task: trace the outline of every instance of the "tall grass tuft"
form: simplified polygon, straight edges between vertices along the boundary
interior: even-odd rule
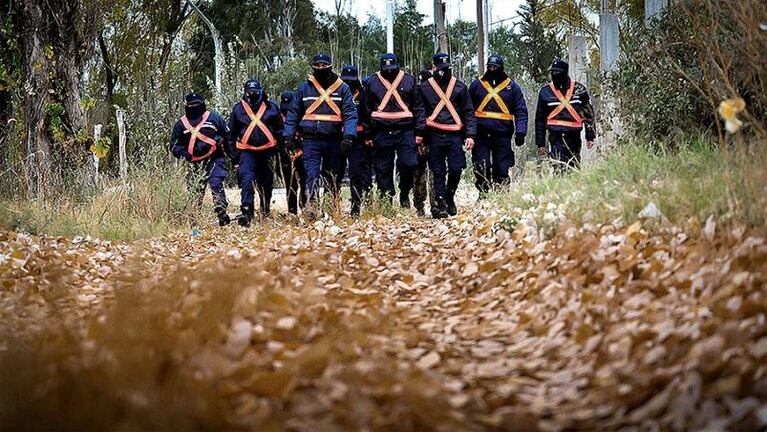
[[[767,150],[763,142],[722,152],[707,136],[698,136],[674,146],[675,150],[656,143],[626,143],[607,153],[603,159],[583,170],[560,176],[528,172],[528,177],[509,192],[492,194],[492,199],[506,210],[530,208],[545,203],[559,204],[570,220],[590,220],[606,222],[619,218],[628,223],[638,219],[638,213],[651,202],[655,203],[665,218],[676,224],[683,224],[693,220],[702,221],[712,215],[734,223],[763,227],[767,224]]]

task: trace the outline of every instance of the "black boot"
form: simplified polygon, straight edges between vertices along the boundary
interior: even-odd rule
[[[241,215],[237,216],[238,224],[241,226],[246,227],[250,226],[252,220],[254,216],[254,209],[249,206],[241,206]]]
[[[218,219],[219,226],[224,226],[228,225],[231,221],[230,217],[226,211],[226,209],[219,207],[213,210],[215,211]]]
[[[424,217],[426,213],[424,207],[416,207],[416,213],[418,217]]]
[[[359,218],[361,213],[360,207],[361,209],[360,203],[356,202],[352,202],[351,207],[351,216],[354,218]]]
[[[445,200],[447,214],[451,216],[456,216],[457,214],[457,210],[454,199],[454,195],[449,193]]]
[[[433,218],[438,219],[447,218],[448,216],[447,206],[444,198],[438,197],[436,201],[436,207],[432,209],[432,214]]]

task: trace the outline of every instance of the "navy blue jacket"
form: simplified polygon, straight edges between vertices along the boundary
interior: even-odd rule
[[[250,123],[250,118],[239,101],[233,108],[230,116],[229,123],[230,135],[227,153],[235,163],[239,160],[239,151],[235,146],[243,137]],[[261,103],[266,103],[267,107],[261,119],[270,131],[278,143],[282,141],[283,133],[283,123],[279,109],[279,105],[272,101],[266,100]],[[266,144],[268,140],[265,134],[257,127],[255,127],[247,143],[253,146],[260,146]],[[261,104],[255,107],[251,106],[253,113],[256,114],[260,108]]]
[[[546,131],[557,133],[562,133],[579,131],[582,129],[555,125],[548,126],[547,121],[549,114],[561,104],[558,99],[554,94],[548,84],[540,89],[537,105],[535,122],[536,144],[539,148],[545,146]],[[578,114],[582,117],[586,138],[589,141],[595,139],[596,135],[594,123],[594,114],[588,91],[584,85],[576,81],[575,83],[573,96],[570,102]],[[564,109],[554,118],[558,120],[572,121],[573,119],[568,110]],[[561,94],[566,96],[567,88],[560,89]]]
[[[341,123],[324,121],[303,120],[304,114],[309,107],[319,97],[319,93],[311,82],[307,80],[301,83],[298,87],[293,101],[288,112],[283,134],[286,138],[294,136],[296,130],[305,138],[339,138],[343,136],[356,137],[356,131],[358,123],[358,115],[356,107],[353,101],[353,95],[348,85],[344,83],[331,95],[332,100],[338,105],[341,111],[343,121]],[[334,114],[327,103],[323,103],[314,114]]]
[[[515,117],[514,121],[477,117],[477,127],[479,136],[488,135],[498,137],[510,137],[515,134],[526,135],[528,126],[528,111],[525,99],[522,91],[518,84],[512,80],[510,84],[500,91],[499,95],[505,104],[511,114]],[[485,79],[484,77],[475,80],[471,85],[469,90],[475,109],[478,109],[488,93],[480,81]],[[494,112],[502,112],[496,100],[492,98],[485,107],[483,111]],[[489,82],[493,88],[501,84],[502,81],[497,83]]]
[[[198,139],[193,150],[194,155],[188,154],[188,149],[190,134],[185,133],[185,128],[180,118],[173,127],[170,143],[171,153],[177,158],[184,158],[191,161],[192,156],[204,156],[210,149],[210,145]],[[204,125],[200,130],[201,134],[214,139],[217,143],[217,149],[213,156],[219,155],[223,155],[229,130],[225,121],[221,115],[216,112],[210,111],[209,117]],[[195,128],[201,119],[189,119],[190,124]]]
[[[426,132],[452,134],[461,134],[467,137],[475,138],[477,129],[473,103],[472,102],[466,85],[458,79],[450,99],[464,126],[463,130],[459,132],[447,132],[431,128],[426,126]],[[428,81],[428,80],[421,83],[419,87],[419,91],[425,111],[424,115],[427,119],[433,114],[434,110],[439,103],[440,99]],[[444,124],[455,124],[451,115],[447,109],[443,108],[434,121]],[[447,85],[441,87],[443,91],[446,91]]]
[[[404,76],[397,89],[400,96],[408,108],[413,114],[413,118],[395,119],[385,119],[369,117],[369,129],[373,132],[378,130],[397,129],[402,129],[415,130],[417,135],[422,135],[425,127],[425,120],[423,103],[421,98],[418,93],[418,85],[417,81],[413,75],[405,73]],[[369,78],[365,88],[366,92],[366,110],[369,116],[376,111],[388,91],[376,73]],[[402,111],[395,98],[391,97],[383,112],[395,112]]]

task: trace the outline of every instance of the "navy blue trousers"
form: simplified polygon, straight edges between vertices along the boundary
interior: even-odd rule
[[[580,166],[582,142],[581,137],[581,130],[569,132],[557,132],[549,131],[549,142],[551,145],[550,157],[556,161],[560,162],[555,167],[556,172],[561,172],[570,169],[577,168]]]
[[[306,189],[307,199],[312,202],[318,201],[318,189],[323,186],[330,189],[330,193],[338,194],[336,178],[339,169],[342,150],[341,147],[341,137],[333,138],[310,138],[306,137],[303,141],[303,161],[306,174]]]
[[[187,175],[187,183],[196,195],[198,206],[202,205],[206,187],[210,186],[213,198],[215,212],[223,211],[229,206],[225,195],[224,186],[224,182],[228,173],[227,161],[224,155],[216,155],[202,161],[192,163]]]
[[[514,154],[512,148],[511,137],[501,137],[481,136],[476,137],[474,148],[472,150],[472,160],[475,177],[475,185],[480,192],[488,192],[493,184],[499,185],[508,184],[510,180],[509,174],[509,170],[514,164]]]
[[[427,136],[427,144],[429,148],[429,167],[433,174],[434,178],[434,183],[435,195],[440,198],[445,198],[454,195],[458,187],[462,171],[466,168],[466,159],[463,147],[465,138],[460,134],[446,134],[430,132]]]
[[[283,149],[279,154],[281,168],[282,170],[283,182],[286,189],[286,195],[289,213],[297,214],[299,206],[303,208],[305,204],[306,200],[305,180],[306,176],[302,157],[301,157],[292,162],[287,150]]]
[[[399,187],[401,196],[407,196],[413,187],[414,176],[418,163],[414,130],[383,130],[377,132],[374,138],[374,151],[373,164],[376,176],[376,182],[380,193],[393,197],[395,193],[394,177],[395,155],[397,168],[400,178]]]
[[[262,211],[268,210],[272,195],[274,174],[272,165],[273,161],[274,151],[269,150],[260,152],[248,151],[244,151],[240,153],[239,173],[239,182],[241,190],[241,205],[250,209],[254,208],[255,187],[258,187],[260,199],[260,204]]]
[[[363,139],[356,139],[352,148],[349,152],[347,158],[344,159],[344,164],[348,158],[350,186],[351,186],[351,196],[352,206],[358,208],[367,194],[372,190],[372,161],[371,148],[365,145]]]

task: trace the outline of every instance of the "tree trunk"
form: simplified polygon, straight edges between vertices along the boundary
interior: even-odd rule
[[[27,90],[23,94],[24,128],[26,165],[28,184],[28,194],[31,199],[42,198],[45,192],[44,183],[48,179],[50,170],[49,158],[51,142],[49,137],[45,130],[45,108],[51,99],[50,92],[52,85],[49,79],[51,73],[50,64],[44,53],[44,43],[41,39],[47,32],[44,13],[41,4],[33,0],[26,0],[23,5],[22,18],[23,23],[21,36],[23,88]]]
[[[51,179],[51,150],[55,143],[57,147],[69,145],[74,149],[73,160],[81,163],[87,161],[87,139],[83,140],[88,134],[85,114],[80,104],[81,96],[81,76],[87,54],[95,38],[97,5],[84,6],[81,0],[58,0],[54,1],[22,0],[21,5],[21,34],[23,85],[23,102],[26,158],[30,183],[29,194],[31,198],[45,198],[47,185]],[[51,130],[49,120],[50,108],[54,103],[62,105],[64,113],[56,113],[61,123],[55,136]],[[91,164],[85,164],[88,172],[92,171]]]

